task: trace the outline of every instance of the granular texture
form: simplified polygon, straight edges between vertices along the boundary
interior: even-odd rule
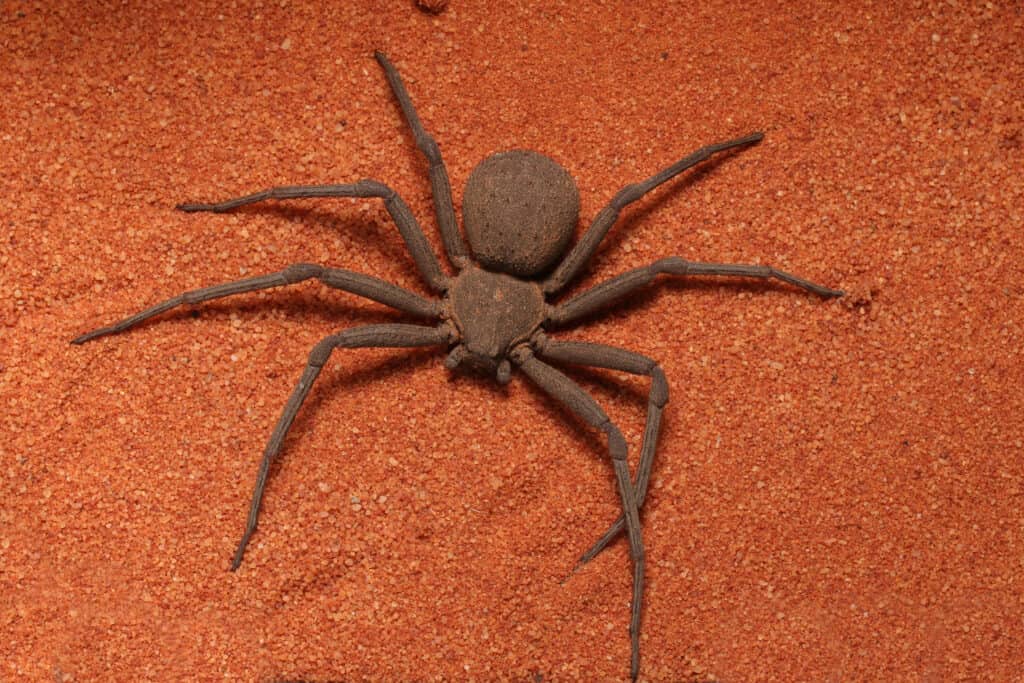
[[[463,220],[467,241],[477,261],[488,268],[527,278],[540,276],[566,256],[566,248],[572,237],[579,218],[579,194],[572,177],[552,159],[532,151],[516,150],[491,155],[475,167],[467,180],[463,202]]]
[[[298,418],[271,477],[259,527],[238,573],[229,572],[264,443],[313,345],[340,328],[402,319],[380,306],[309,283],[222,300],[164,315],[128,333],[72,347],[71,338],[183,291],[307,262],[342,267],[427,292],[381,202],[343,199],[258,205],[225,215],[179,213],[177,202],[218,200],[271,186],[378,178],[402,193],[440,255],[426,170],[372,54],[383,49],[397,65],[449,168],[456,207],[472,167],[496,150],[533,149],[563,164],[580,188],[580,232],[614,193],[708,143],[764,130],[763,143],[692,170],[627,210],[569,294],[662,257],[772,265],[850,293],[830,303],[779,284],[673,279],[558,337],[612,343],[658,359],[672,387],[643,522],[648,560],[642,681],[1018,680],[1024,670],[1024,410],[1021,348],[1024,344],[1023,17],[1014,3],[742,3],[504,3],[453,2],[437,17],[404,2],[270,3],[4,3],[0,8],[0,178],[0,426],[0,680],[24,681],[623,680],[628,670],[629,559],[622,540],[575,574],[574,562],[620,512],[603,442],[515,373],[510,385],[445,371],[442,352],[355,350],[335,353]],[[621,426],[635,459],[649,384],[614,372],[572,372]]]

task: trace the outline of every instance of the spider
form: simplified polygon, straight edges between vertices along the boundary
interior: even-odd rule
[[[631,649],[630,677],[635,681],[640,671],[639,637],[645,563],[639,511],[646,498],[663,409],[668,400],[667,379],[656,361],[639,353],[602,344],[549,338],[548,331],[578,322],[664,274],[683,276],[732,276],[779,280],[826,298],[844,294],[768,266],[693,262],[674,256],[611,278],[560,303],[548,303],[579,274],[624,209],[673,177],[722,151],[754,145],[763,139],[762,132],[705,146],[643,181],[623,187],[597,215],[579,240],[566,252],[579,220],[579,194],[571,175],[551,158],[530,150],[505,151],[488,157],[471,172],[463,195],[463,225],[468,247],[458,229],[447,171],[435,140],[426,132],[396,68],[379,50],[375,54],[419,149],[427,159],[434,206],[445,252],[457,274],[446,275],[407,204],[391,187],[369,178],[350,184],[280,186],[216,203],[184,203],[175,208],[187,212],[225,212],[264,200],[324,197],[382,198],[424,280],[439,298],[427,298],[383,280],[351,271],[305,263],[294,264],[281,271],[186,292],[112,324],[76,337],[73,344],[120,332],[178,306],[316,279],[328,286],[365,297],[431,323],[362,325],[327,336],[312,349],[306,366],[271,435],[260,462],[245,529],[230,566],[235,571],[255,530],[270,467],[297,413],[330,355],[336,348],[438,346],[450,349],[444,364],[450,371],[463,366],[492,375],[501,383],[509,382],[513,365],[578,418],[605,435],[623,513],[580,558],[580,564],[590,561],[625,529],[634,573],[629,629]],[[556,366],[565,364],[610,369],[651,378],[646,418],[635,479],[627,462],[627,445],[622,433],[593,398]]]

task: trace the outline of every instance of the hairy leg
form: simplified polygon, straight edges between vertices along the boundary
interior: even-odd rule
[[[334,348],[383,347],[416,347],[448,344],[454,331],[445,324],[435,327],[400,324],[381,324],[353,328],[327,337],[317,344],[311,352],[307,365],[292,394],[287,402],[267,444],[260,464],[251,502],[245,531],[234,556],[231,567],[232,572],[239,567],[250,538],[257,528],[259,511],[271,463],[278,454],[297,413]]]
[[[801,288],[823,297],[841,297],[844,293],[840,290],[831,289],[769,266],[759,265],[723,264],[688,261],[678,257],[669,257],[655,262],[651,265],[633,270],[605,281],[552,308],[547,321],[554,325],[562,326],[572,323],[613,303],[638,288],[649,284],[660,274],[687,276],[734,276],[764,279],[776,279]]]
[[[600,211],[584,234],[570,252],[543,284],[544,294],[555,294],[567,285],[590,258],[612,226],[617,220],[622,209],[629,204],[638,200],[657,187],[680,173],[720,152],[737,147],[754,144],[763,139],[763,134],[758,132],[744,137],[714,144],[703,147],[644,181],[626,186],[618,192],[607,206]]]
[[[394,221],[422,276],[435,291],[442,292],[447,290],[448,282],[418,223],[405,202],[393,189],[378,181],[365,179],[353,184],[343,184],[300,186],[277,186],[251,194],[214,203],[180,203],[176,208],[185,212],[203,212],[224,213],[245,205],[275,199],[324,198],[342,197],[353,198],[371,198],[376,197],[384,199],[385,207]]]
[[[451,262],[460,270],[468,263],[468,252],[459,232],[454,210],[448,174],[436,141],[426,132],[397,70],[382,52],[377,51],[374,56],[383,69],[393,93],[413,134],[418,148],[425,156],[429,165],[429,174],[436,215],[446,252]]]
[[[583,342],[563,342],[540,336],[535,346],[539,357],[547,361],[610,369],[651,377],[648,405],[640,456],[634,483],[634,494],[638,510],[642,507],[646,496],[660,429],[661,413],[668,400],[668,385],[664,373],[656,361],[640,354],[606,345]],[[579,560],[580,565],[587,563],[603,550],[625,527],[627,517],[623,513]]]
[[[291,284],[314,278],[331,287],[359,295],[420,317],[436,317],[440,311],[440,303],[421,297],[398,286],[376,278],[340,269],[322,267],[314,264],[293,264],[282,271],[190,291],[162,302],[111,325],[91,331],[72,340],[72,344],[81,344],[98,337],[124,331],[152,317],[184,304],[192,304],[214,299]]]
[[[645,563],[644,549],[636,501],[627,461],[627,447],[621,432],[600,407],[582,388],[557,369],[540,360],[527,348],[521,347],[513,352],[513,361],[545,392],[560,402],[571,412],[607,435],[609,451],[617,481],[626,522],[626,526],[633,563],[633,587],[630,624],[631,654],[631,678],[635,681],[639,672],[639,638]]]

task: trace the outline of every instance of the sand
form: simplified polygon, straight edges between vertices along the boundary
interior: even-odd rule
[[[186,290],[310,262],[352,269],[428,294],[380,200],[326,200],[259,205],[224,216],[175,212],[177,202],[231,198],[272,185],[382,179],[403,195],[441,255],[424,163],[371,54],[389,53],[447,161],[457,206],[471,168],[493,151],[528,147],[552,156],[575,176],[582,199],[580,232],[615,193],[705,144],[762,130],[764,143],[699,167],[628,209],[570,293],[663,257],[774,265],[849,293],[829,302],[780,284],[676,279],[651,287],[604,315],[553,336],[623,346],[658,359],[672,387],[643,525],[648,563],[641,681],[1024,681],[1024,402],[1021,398],[1024,296],[1023,19],[1019,3],[744,4],[742,9],[698,3],[452,3],[434,16],[407,2],[307,3],[287,0],[261,3],[4,3],[0,9],[0,402],[0,681],[492,681],[624,680],[628,673],[629,558],[622,540],[575,574],[575,560],[619,513],[603,441],[516,374],[506,389],[486,377],[449,374],[442,351],[339,350],[325,369],[272,471],[259,529],[238,572],[229,572],[263,447],[314,343],[338,329],[408,318],[314,282],[183,308],[126,333],[71,347],[71,338]],[[648,382],[614,372],[571,371],[619,424],[637,457]]]

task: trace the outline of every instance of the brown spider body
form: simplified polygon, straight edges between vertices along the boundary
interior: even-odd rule
[[[278,272],[187,292],[72,340],[76,344],[124,330],[178,306],[315,279],[330,287],[356,294],[433,323],[366,325],[332,334],[316,345],[268,441],[258,471],[245,530],[230,567],[236,571],[254,531],[272,459],[278,456],[289,428],[325,363],[337,348],[447,346],[447,368],[464,365],[495,374],[500,383],[509,381],[512,365],[578,418],[605,434],[623,513],[581,558],[581,564],[590,560],[625,530],[633,566],[633,587],[630,617],[631,678],[639,676],[639,643],[645,560],[639,513],[647,492],[668,385],[656,361],[636,352],[592,342],[565,342],[547,337],[550,330],[575,323],[664,275],[733,276],[780,280],[826,298],[843,294],[768,266],[695,262],[676,257],[664,258],[607,280],[561,303],[547,303],[564,289],[587,263],[624,208],[685,170],[722,151],[755,144],[763,138],[759,133],[703,147],[645,180],[622,187],[566,254],[579,218],[579,194],[570,174],[547,156],[521,149],[492,155],[474,169],[464,190],[463,225],[471,250],[465,244],[456,222],[447,172],[436,143],[426,132],[395,68],[379,51],[376,56],[429,167],[429,176],[443,247],[457,274],[446,275],[408,206],[393,189],[374,179],[348,184],[276,187],[214,204],[182,204],[176,208],[188,212],[223,212],[263,200],[320,197],[382,198],[426,284],[442,298],[430,299],[369,275],[312,264],[294,264]],[[565,364],[610,369],[651,378],[646,423],[634,478],[627,462],[627,445],[620,430],[589,394],[555,366]]]
[[[465,187],[463,199],[463,224],[473,256],[484,268],[467,267],[457,275],[448,292],[450,318],[462,339],[450,353],[445,365],[451,370],[463,364],[495,375],[500,383],[510,380],[509,355],[516,345],[526,343],[540,328],[546,316],[547,306],[541,285],[532,279],[550,269],[563,255],[578,222],[579,196],[575,182],[566,170],[549,157],[531,150],[514,150],[490,155],[472,171]]]

